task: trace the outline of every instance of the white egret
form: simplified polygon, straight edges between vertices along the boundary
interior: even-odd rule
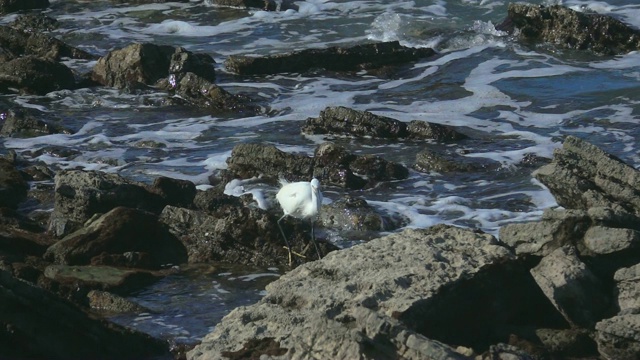
[[[291,247],[281,226],[280,223],[286,216],[290,216],[300,219],[310,219],[311,225],[311,237],[319,258],[319,260],[322,256],[316,241],[314,233],[314,219],[319,214],[322,202],[322,194],[320,190],[320,182],[315,177],[309,182],[299,182],[291,183],[281,180],[282,187],[277,194],[276,198],[283,210],[284,214],[277,222],[288,249],[289,253],[289,266],[292,262],[292,252]]]

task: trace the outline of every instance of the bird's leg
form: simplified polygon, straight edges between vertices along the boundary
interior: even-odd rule
[[[312,218],[310,222],[311,222],[311,237],[317,253],[319,261],[322,257],[321,252],[318,246],[315,238],[314,229],[314,219]]]
[[[292,264],[292,252],[291,247],[280,224],[280,223],[287,215],[288,214],[284,214],[277,222],[277,224],[280,230],[283,237],[288,250],[289,266],[293,265]]]

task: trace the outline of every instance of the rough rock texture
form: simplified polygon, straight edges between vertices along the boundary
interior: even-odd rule
[[[25,56],[6,62],[0,63],[0,92],[6,93],[16,91],[22,94],[34,94],[43,95],[52,91],[67,89],[71,89],[75,87],[75,78],[72,72],[66,65],[47,59],[43,59],[32,56]]]
[[[262,266],[283,265],[288,265],[288,253],[276,223],[277,218],[263,210],[234,205],[225,205],[210,211],[192,210],[170,206],[165,207],[160,217],[160,221],[168,226],[170,230],[186,247],[190,263],[218,261],[236,264],[254,264]],[[301,260],[315,260],[317,255],[310,240],[310,227],[308,223],[293,219],[288,219],[281,224],[294,251],[305,256],[306,259],[295,257],[297,263]],[[333,244],[317,241],[324,254],[337,248]]]
[[[450,359],[465,358],[437,340],[471,346],[493,341],[498,335],[488,328],[488,324],[517,322],[528,316],[539,323],[545,322],[538,311],[549,305],[510,251],[499,245],[493,236],[448,226],[438,226],[430,229],[408,230],[327,255],[322,261],[304,264],[267,286],[267,294],[258,304],[235,309],[188,355],[188,359],[210,359],[249,354],[249,350],[268,344],[273,353],[258,350],[252,354],[257,358],[261,354],[295,359],[310,358]]]
[[[275,178],[285,178],[291,181],[308,181],[315,176],[323,183],[353,189],[360,189],[367,186],[372,186],[379,182],[407,178],[409,169],[400,164],[384,160],[380,157],[371,155],[355,155],[350,153],[343,147],[329,143],[323,143],[317,147],[313,158],[305,155],[286,153],[271,145],[244,143],[235,146],[230,156],[227,160],[229,177],[246,178],[263,175]]]
[[[586,210],[592,207],[607,207],[617,211],[622,210],[633,214],[640,215],[640,172],[590,143],[569,135],[565,140],[561,149],[556,149],[552,163],[537,170],[533,175],[549,188],[559,205],[569,209],[579,209]]]
[[[136,313],[149,312],[152,311],[139,305],[120,296],[105,291],[97,290],[92,290],[87,295],[89,301],[89,305],[92,310],[111,314],[118,313]]]
[[[98,57],[77,48],[68,45],[57,39],[38,32],[18,30],[20,26],[18,22],[11,25],[18,28],[4,26],[0,26],[0,48],[7,61],[23,56],[30,55],[45,59],[49,59],[58,61],[64,57],[68,57],[78,59],[94,59]],[[28,27],[32,25],[25,25]]]
[[[512,32],[516,29],[520,30],[517,33],[521,41],[530,42],[547,42],[563,48],[582,50],[590,50],[598,54],[609,55],[623,54],[640,49],[640,31],[632,28],[616,19],[605,15],[578,12],[559,5],[544,7],[544,6],[521,3],[510,3],[508,9],[508,14],[506,20],[496,28]]]
[[[62,133],[69,134],[73,133],[72,131],[45,120],[41,119],[32,112],[25,109],[18,109],[16,110],[10,110],[5,113],[5,118],[0,130],[0,135],[10,137],[34,137],[52,134]],[[47,114],[47,118],[51,118],[51,115]]]
[[[614,280],[616,284],[617,304],[619,311],[623,313],[636,312],[640,312],[640,263],[633,266],[619,269],[614,275]]]
[[[332,47],[324,49],[310,49],[289,53],[261,57],[231,56],[224,63],[226,70],[242,75],[265,74],[272,74],[288,72],[303,72],[319,68],[332,71],[352,71],[364,69],[372,69],[390,65],[397,65],[430,57],[436,54],[434,50],[426,48],[417,49],[401,46],[398,41],[358,45],[348,48]]]
[[[20,172],[16,169],[14,164],[8,160],[0,157],[0,207],[7,207],[14,208],[26,198],[28,187],[27,183]]]
[[[624,315],[619,315],[602,321],[595,325],[598,332],[597,338],[598,346],[598,350],[603,357],[608,360],[635,360],[639,358],[640,350],[640,314],[628,314]]]
[[[93,289],[112,292],[117,294],[126,295],[151,284],[161,278],[149,272],[131,269],[123,269],[105,266],[78,266],[56,265],[50,265],[44,269],[44,276],[59,283],[71,284],[81,291],[88,292]]]
[[[501,165],[499,162],[486,158],[466,157],[450,150],[446,149],[424,149],[416,155],[416,161],[413,168],[421,172],[436,172],[440,173],[459,172],[467,172],[490,171],[499,169]]]
[[[136,88],[147,85],[153,85],[159,80],[168,76],[172,73],[183,72],[196,72],[205,79],[216,79],[213,67],[214,61],[210,56],[202,54],[193,54],[181,48],[175,48],[171,46],[161,46],[149,43],[140,44],[136,43],[121,49],[114,50],[98,60],[91,74],[91,79],[103,85],[118,88]]]
[[[186,250],[178,240],[174,237],[159,223],[156,215],[140,210],[123,207],[117,207],[86,224],[80,229],[68,235],[47,249],[44,258],[59,264],[76,265],[100,264],[105,254],[111,254],[125,256],[124,254],[133,252],[147,254],[149,258],[139,264],[132,263],[138,267],[144,267],[148,264],[151,268],[159,268],[168,264],[178,264],[186,262],[187,258]]]
[[[44,8],[48,7],[50,5],[49,0],[0,0],[0,13],[7,13],[14,12],[22,10],[26,10]]]
[[[168,345],[164,342],[105,321],[95,319],[63,300],[42,289],[12,277],[6,271],[0,270],[0,325],[0,358],[95,359],[139,359],[157,357],[169,357]]]
[[[416,120],[407,123],[387,117],[378,115],[365,111],[360,111],[344,107],[326,107],[317,118],[308,118],[302,128],[302,132],[306,134],[335,134],[345,136],[397,139],[403,138],[416,139],[433,139],[439,141],[453,141],[468,138],[450,127]]]
[[[352,232],[362,235],[368,231],[374,232],[394,230],[402,226],[406,219],[399,219],[391,218],[380,213],[373,207],[367,203],[365,199],[346,195],[328,205],[323,206],[319,218],[320,223],[325,227],[337,230]]]
[[[180,74],[173,74],[168,77],[167,82],[159,85],[159,86],[168,90],[173,95],[177,95],[167,100],[172,103],[194,106],[215,113],[220,113],[231,112],[248,116],[259,114],[264,111],[258,106],[252,103],[250,99],[243,95],[232,94],[202,77],[190,72]]]
[[[50,17],[43,14],[24,14],[18,16],[18,18],[9,24],[10,27],[19,30],[27,32],[32,32],[51,31],[59,27],[59,22],[55,19]]]
[[[599,280],[578,257],[574,247],[567,246],[557,249],[543,258],[537,266],[531,270],[533,277],[543,291],[569,323],[576,327],[592,328],[602,317],[609,304],[609,300],[604,294],[604,289]]]

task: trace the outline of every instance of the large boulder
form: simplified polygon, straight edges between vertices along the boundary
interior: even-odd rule
[[[180,242],[174,237],[159,223],[156,215],[140,210],[122,207],[116,207],[105,214],[95,219],[78,230],[68,235],[47,249],[44,258],[58,264],[75,265],[101,264],[105,261],[117,263],[115,256],[121,258],[121,265],[158,268],[171,264],[175,265],[187,262],[187,252]],[[125,260],[132,253],[137,253],[137,257],[142,261],[138,263],[132,261],[128,264]],[[144,256],[139,254],[147,254],[148,259]]]
[[[516,33],[520,40],[529,43],[539,43],[546,42],[562,48],[581,50],[590,50],[598,54],[609,55],[623,54],[640,49],[640,31],[631,27],[612,17],[593,13],[579,12],[560,5],[546,6],[522,3],[510,3],[508,9],[508,15],[502,24],[498,25],[497,29]]]
[[[166,45],[157,45],[149,43],[135,43],[124,48],[111,51],[105,56],[99,59],[91,73],[91,78],[98,83],[107,86],[119,88],[137,88],[143,86],[155,85],[157,81],[168,76],[173,73],[188,72],[195,72],[206,79],[216,79],[213,67],[215,62],[211,56],[202,54],[194,54],[182,48],[176,48]]]
[[[230,56],[224,63],[226,69],[240,75],[271,74],[290,72],[303,72],[319,68],[334,71],[354,71],[364,69],[373,69],[389,65],[398,65],[434,56],[436,52],[432,49],[424,48],[411,48],[400,45],[398,41],[358,45],[346,48],[334,47],[323,49],[309,49],[285,54],[281,54],[258,57],[251,57],[236,55]]]
[[[65,57],[77,59],[95,59],[97,57],[84,51],[66,44],[55,38],[38,32],[20,28],[20,23],[15,23],[11,26],[16,26],[16,28],[5,26],[0,26],[0,48],[4,57],[8,61],[22,56],[31,55],[44,59],[49,59],[58,61]]]
[[[327,255],[323,260],[302,265],[267,286],[265,297],[255,305],[237,308],[224,318],[207,337],[187,355],[187,359],[208,359],[239,356],[275,355],[290,358],[377,358],[382,359],[467,358],[441,342],[487,349],[496,339],[506,339],[508,335],[495,329],[510,322],[546,324],[552,327],[560,325],[553,314],[548,315],[549,305],[531,279],[525,266],[516,260],[511,252],[490,235],[448,226],[437,226],[429,229],[407,230]]]
[[[321,111],[317,118],[308,118],[302,128],[302,132],[306,134],[335,134],[343,136],[368,137],[394,139],[431,139],[439,141],[451,141],[464,139],[468,137],[450,127],[416,120],[406,123],[398,120],[364,111],[359,111],[345,107],[339,106],[337,107],[328,107]]]
[[[12,277],[6,271],[0,270],[0,325],[0,358],[96,359],[169,358],[168,343],[137,332],[88,315],[69,303],[42,289]]]
[[[0,92],[6,93],[11,92],[15,89],[22,94],[32,94],[43,95],[52,91],[67,89],[73,89],[76,85],[75,78],[71,70],[65,65],[49,59],[36,57],[30,55],[17,58],[10,61],[0,63]]]
[[[626,314],[615,316],[600,322],[595,326],[598,332],[597,336],[598,350],[604,359],[609,360],[638,360],[640,352],[640,314]]]

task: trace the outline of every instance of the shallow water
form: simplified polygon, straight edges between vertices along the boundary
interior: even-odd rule
[[[45,162],[55,169],[80,168],[116,172],[133,179],[149,182],[159,175],[188,179],[202,186],[208,185],[209,177],[224,167],[233,145],[246,141],[271,143],[286,151],[312,153],[316,145],[330,139],[356,153],[374,153],[410,166],[421,148],[444,146],[431,143],[387,141],[300,135],[299,128],[307,117],[316,117],[325,107],[341,105],[406,121],[417,119],[459,127],[475,139],[448,146],[470,158],[487,158],[500,162],[500,169],[462,174],[428,174],[412,171],[408,179],[352,193],[363,197],[379,210],[406,219],[407,227],[427,227],[441,222],[479,228],[496,235],[501,224],[538,219],[544,208],[556,205],[548,191],[530,176],[533,169],[518,165],[527,153],[549,158],[566,135],[576,135],[639,167],[640,54],[636,52],[614,58],[556,49],[547,44],[527,48],[494,28],[505,16],[508,2],[485,0],[348,1],[309,0],[297,2],[300,11],[269,12],[215,7],[202,2],[115,6],[110,1],[52,1],[47,14],[58,19],[62,25],[53,35],[98,56],[137,41],[186,47],[189,51],[210,53],[217,61],[217,84],[234,93],[244,92],[270,111],[268,115],[245,118],[211,116],[198,109],[150,106],[166,95],[161,92],[128,93],[104,88],[54,92],[44,96],[0,96],[0,107],[19,105],[38,109],[77,132],[71,135],[52,135],[29,139],[0,138],[0,153],[12,148],[27,159]],[[276,278],[276,269],[214,269],[206,272],[190,270],[170,277],[131,298],[154,311],[150,313],[116,317],[117,321],[178,342],[193,343],[213,328],[222,316],[237,306],[257,301],[267,280]],[[312,73],[241,77],[226,73],[222,64],[229,54],[261,55],[313,48],[397,39],[405,46],[436,48],[440,56],[400,67],[389,77],[379,77],[363,72],[351,74]],[[577,10],[611,15],[640,28],[640,6],[631,0],[569,1],[531,1],[538,4],[562,4]],[[77,157],[61,158],[49,154],[35,155],[34,151],[50,145],[59,145],[78,152]],[[325,204],[346,194],[342,188],[324,188]],[[67,61],[79,74],[90,70],[94,61]],[[250,274],[269,273],[258,281],[229,280]],[[340,244],[351,244],[329,230],[324,235]],[[246,184],[244,190],[275,191]],[[5,24],[16,17],[10,15],[0,21]]]

